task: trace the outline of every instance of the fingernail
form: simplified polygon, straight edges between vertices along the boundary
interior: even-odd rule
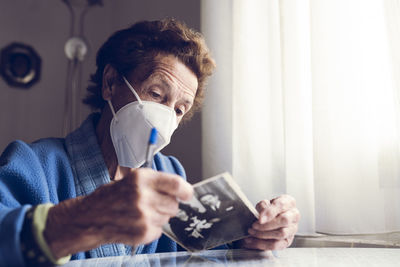
[[[267,203],[264,201],[261,202],[262,208],[264,208],[264,209],[268,207]]]
[[[251,227],[248,231],[248,233],[252,235],[255,234],[255,229],[254,231]]]

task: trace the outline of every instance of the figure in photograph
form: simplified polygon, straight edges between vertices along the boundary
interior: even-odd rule
[[[199,213],[197,208],[180,202],[179,206],[179,210],[176,216],[170,219],[169,223],[171,230],[176,237],[181,243],[191,247],[191,249],[196,250],[200,250],[204,248],[204,242],[208,237],[209,233],[209,229],[212,227],[212,223],[206,221],[206,219],[202,219],[201,213]]]
[[[209,193],[207,193],[199,198],[200,202],[206,207],[206,212],[210,214],[215,214],[216,216],[222,212],[226,212],[233,211],[234,207],[232,202],[224,201],[221,206],[221,201],[218,196],[217,194]]]

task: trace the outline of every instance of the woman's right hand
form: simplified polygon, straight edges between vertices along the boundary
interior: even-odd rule
[[[154,171],[146,168],[135,169],[123,168],[122,171],[124,178],[120,180],[101,186],[90,195],[64,201],[53,207],[49,210],[44,236],[55,258],[59,258],[71,254],[92,249],[106,243],[122,243],[132,245],[136,245],[148,243],[160,237],[162,232],[162,226],[168,222],[170,218],[176,215],[178,211],[178,199],[185,201],[190,200],[193,194],[192,186],[177,175]]]

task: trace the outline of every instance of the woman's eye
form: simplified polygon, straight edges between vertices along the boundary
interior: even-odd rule
[[[153,92],[150,93],[153,98],[159,98],[161,95],[158,93],[153,91]]]
[[[176,114],[179,116],[183,115],[183,111],[181,109],[177,108],[178,109],[175,109]]]

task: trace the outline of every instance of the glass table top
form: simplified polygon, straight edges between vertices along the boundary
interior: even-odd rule
[[[400,249],[378,248],[290,248],[282,251],[266,252],[239,249],[231,250],[212,250],[193,253],[185,252],[149,254],[130,256],[122,256],[72,261],[64,265],[64,267],[94,266],[109,267],[119,267],[138,266],[142,267],[165,266],[261,266],[329,266],[400,266]]]

